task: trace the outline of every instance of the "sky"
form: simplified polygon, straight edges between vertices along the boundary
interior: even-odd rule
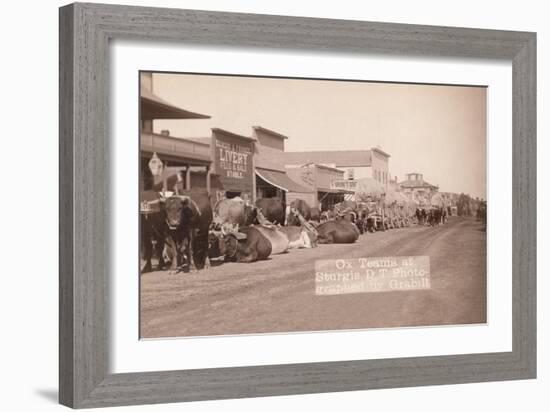
[[[162,98],[184,109],[209,115],[211,119],[161,120],[154,121],[155,133],[168,128],[172,137],[209,137],[213,126],[248,136],[252,135],[252,126],[260,125],[288,136],[285,145],[285,151],[342,150],[363,150],[378,146],[391,155],[389,162],[389,173],[402,182],[406,173],[415,172],[423,173],[425,180],[446,192],[467,193],[475,197],[486,198],[486,88],[474,87],[316,80],[154,73],[153,78],[153,92]]]

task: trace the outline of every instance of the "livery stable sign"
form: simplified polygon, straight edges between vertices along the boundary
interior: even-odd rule
[[[224,190],[251,194],[253,190],[254,169],[253,162],[253,148],[254,142],[250,139],[229,133],[218,131],[213,132],[213,154],[215,173],[219,175]]]

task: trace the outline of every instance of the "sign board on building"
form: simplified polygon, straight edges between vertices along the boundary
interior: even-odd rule
[[[213,134],[213,149],[214,167],[215,171],[219,176],[225,191],[252,193],[253,187],[254,172],[253,165],[253,142],[247,139],[243,139],[236,135],[221,133],[217,132]]]
[[[315,184],[315,176],[314,165],[306,165],[301,167],[301,180],[309,186],[314,186]]]
[[[331,181],[331,189],[342,189],[352,191],[356,191],[358,182],[357,180],[337,179]]]

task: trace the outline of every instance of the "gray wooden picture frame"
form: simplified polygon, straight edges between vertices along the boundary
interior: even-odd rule
[[[309,18],[77,3],[60,8],[60,218],[59,397],[62,404],[76,408],[282,395],[536,378],[536,33],[380,23]],[[109,215],[109,41],[113,39],[129,39],[184,42],[200,45],[220,45],[310,50],[502,59],[512,62],[513,70],[513,348],[511,352],[243,367],[118,374],[109,374],[109,243],[108,239]]]

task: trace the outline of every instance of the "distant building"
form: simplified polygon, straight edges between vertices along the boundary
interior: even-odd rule
[[[389,161],[390,155],[376,146],[368,150],[323,151],[284,152],[284,162],[287,169],[298,167],[311,163],[341,170],[343,172],[342,179],[347,180],[355,180],[368,177],[376,180],[381,183],[384,187],[388,188],[390,179],[389,168]]]
[[[289,138],[287,136],[261,126],[253,126],[253,136],[256,141],[254,157],[255,173],[255,189],[256,199],[274,197],[281,198],[288,205],[293,197],[292,193],[298,193],[303,197],[305,193],[310,192],[311,189],[290,178],[287,173],[283,160],[284,160],[285,141]]]
[[[434,193],[438,191],[438,186],[429,183],[423,179],[423,174],[415,172],[406,174],[406,180],[399,183],[402,191],[409,199],[414,200],[420,203],[428,203]]]
[[[286,198],[289,204],[292,200],[301,199],[307,202],[311,206],[323,210],[329,210],[331,206],[345,200],[345,195],[354,193],[348,190],[334,187],[334,181],[342,181],[344,174],[343,170],[323,165],[312,163],[308,163],[298,167],[290,167],[286,169],[288,174],[292,180],[307,188],[307,193],[289,193]]]

